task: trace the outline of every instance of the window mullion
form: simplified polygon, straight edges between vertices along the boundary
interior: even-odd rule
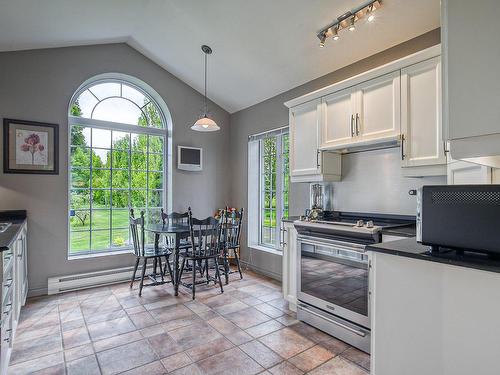
[[[276,138],[276,240],[275,244],[277,248],[280,248],[280,243],[282,211],[283,192],[282,179],[282,140],[280,135],[277,135]]]

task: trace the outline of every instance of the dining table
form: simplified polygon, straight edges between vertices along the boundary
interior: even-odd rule
[[[180,283],[180,278],[179,257],[181,240],[189,237],[190,229],[189,225],[153,223],[145,226],[144,230],[154,234],[154,243],[155,249],[159,249],[160,237],[163,235],[171,239],[173,259],[173,270],[172,268],[173,278],[172,282],[174,289],[174,293],[177,297]]]

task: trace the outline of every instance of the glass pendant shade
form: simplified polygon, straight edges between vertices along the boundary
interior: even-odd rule
[[[201,48],[204,54],[205,61],[204,62],[204,112],[205,112],[204,116],[196,121],[194,125],[190,126],[192,130],[203,132],[211,132],[220,130],[220,128],[213,119],[208,118],[207,113],[207,56],[212,53],[212,49],[208,46],[204,45]]]
[[[220,128],[216,123],[216,122],[209,118],[205,116],[204,117],[197,120],[194,125],[191,126],[191,129],[196,131],[207,132],[217,131],[221,129]]]

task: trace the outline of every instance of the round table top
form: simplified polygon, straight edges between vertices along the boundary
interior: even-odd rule
[[[177,233],[189,233],[190,229],[191,228],[187,225],[178,225],[158,224],[149,224],[145,226],[145,230],[148,231],[156,233],[168,233],[172,234]]]

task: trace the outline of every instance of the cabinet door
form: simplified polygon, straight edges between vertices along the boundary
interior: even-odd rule
[[[355,95],[352,88],[348,88],[324,97],[322,101],[322,107],[323,119],[321,129],[321,143],[320,148],[327,148],[340,145],[353,143],[353,139],[355,136],[354,124],[355,118]]]
[[[448,164],[447,167],[448,172],[447,175],[447,181],[449,185],[466,184],[492,184],[492,177],[491,168],[486,166],[463,161],[455,161]]]
[[[402,167],[423,166],[445,164],[446,160],[442,135],[441,102],[441,67],[440,56],[432,59],[413,65],[402,70],[401,83],[402,145]]]
[[[356,95],[355,128],[355,134],[362,138],[359,140],[367,141],[393,137],[397,137],[400,133],[400,71],[396,71],[374,79],[373,79],[356,86],[357,91]]]
[[[319,155],[318,129],[320,118],[320,109],[321,100],[319,99],[291,108],[290,111],[290,176],[316,175],[321,173],[321,161]]]

